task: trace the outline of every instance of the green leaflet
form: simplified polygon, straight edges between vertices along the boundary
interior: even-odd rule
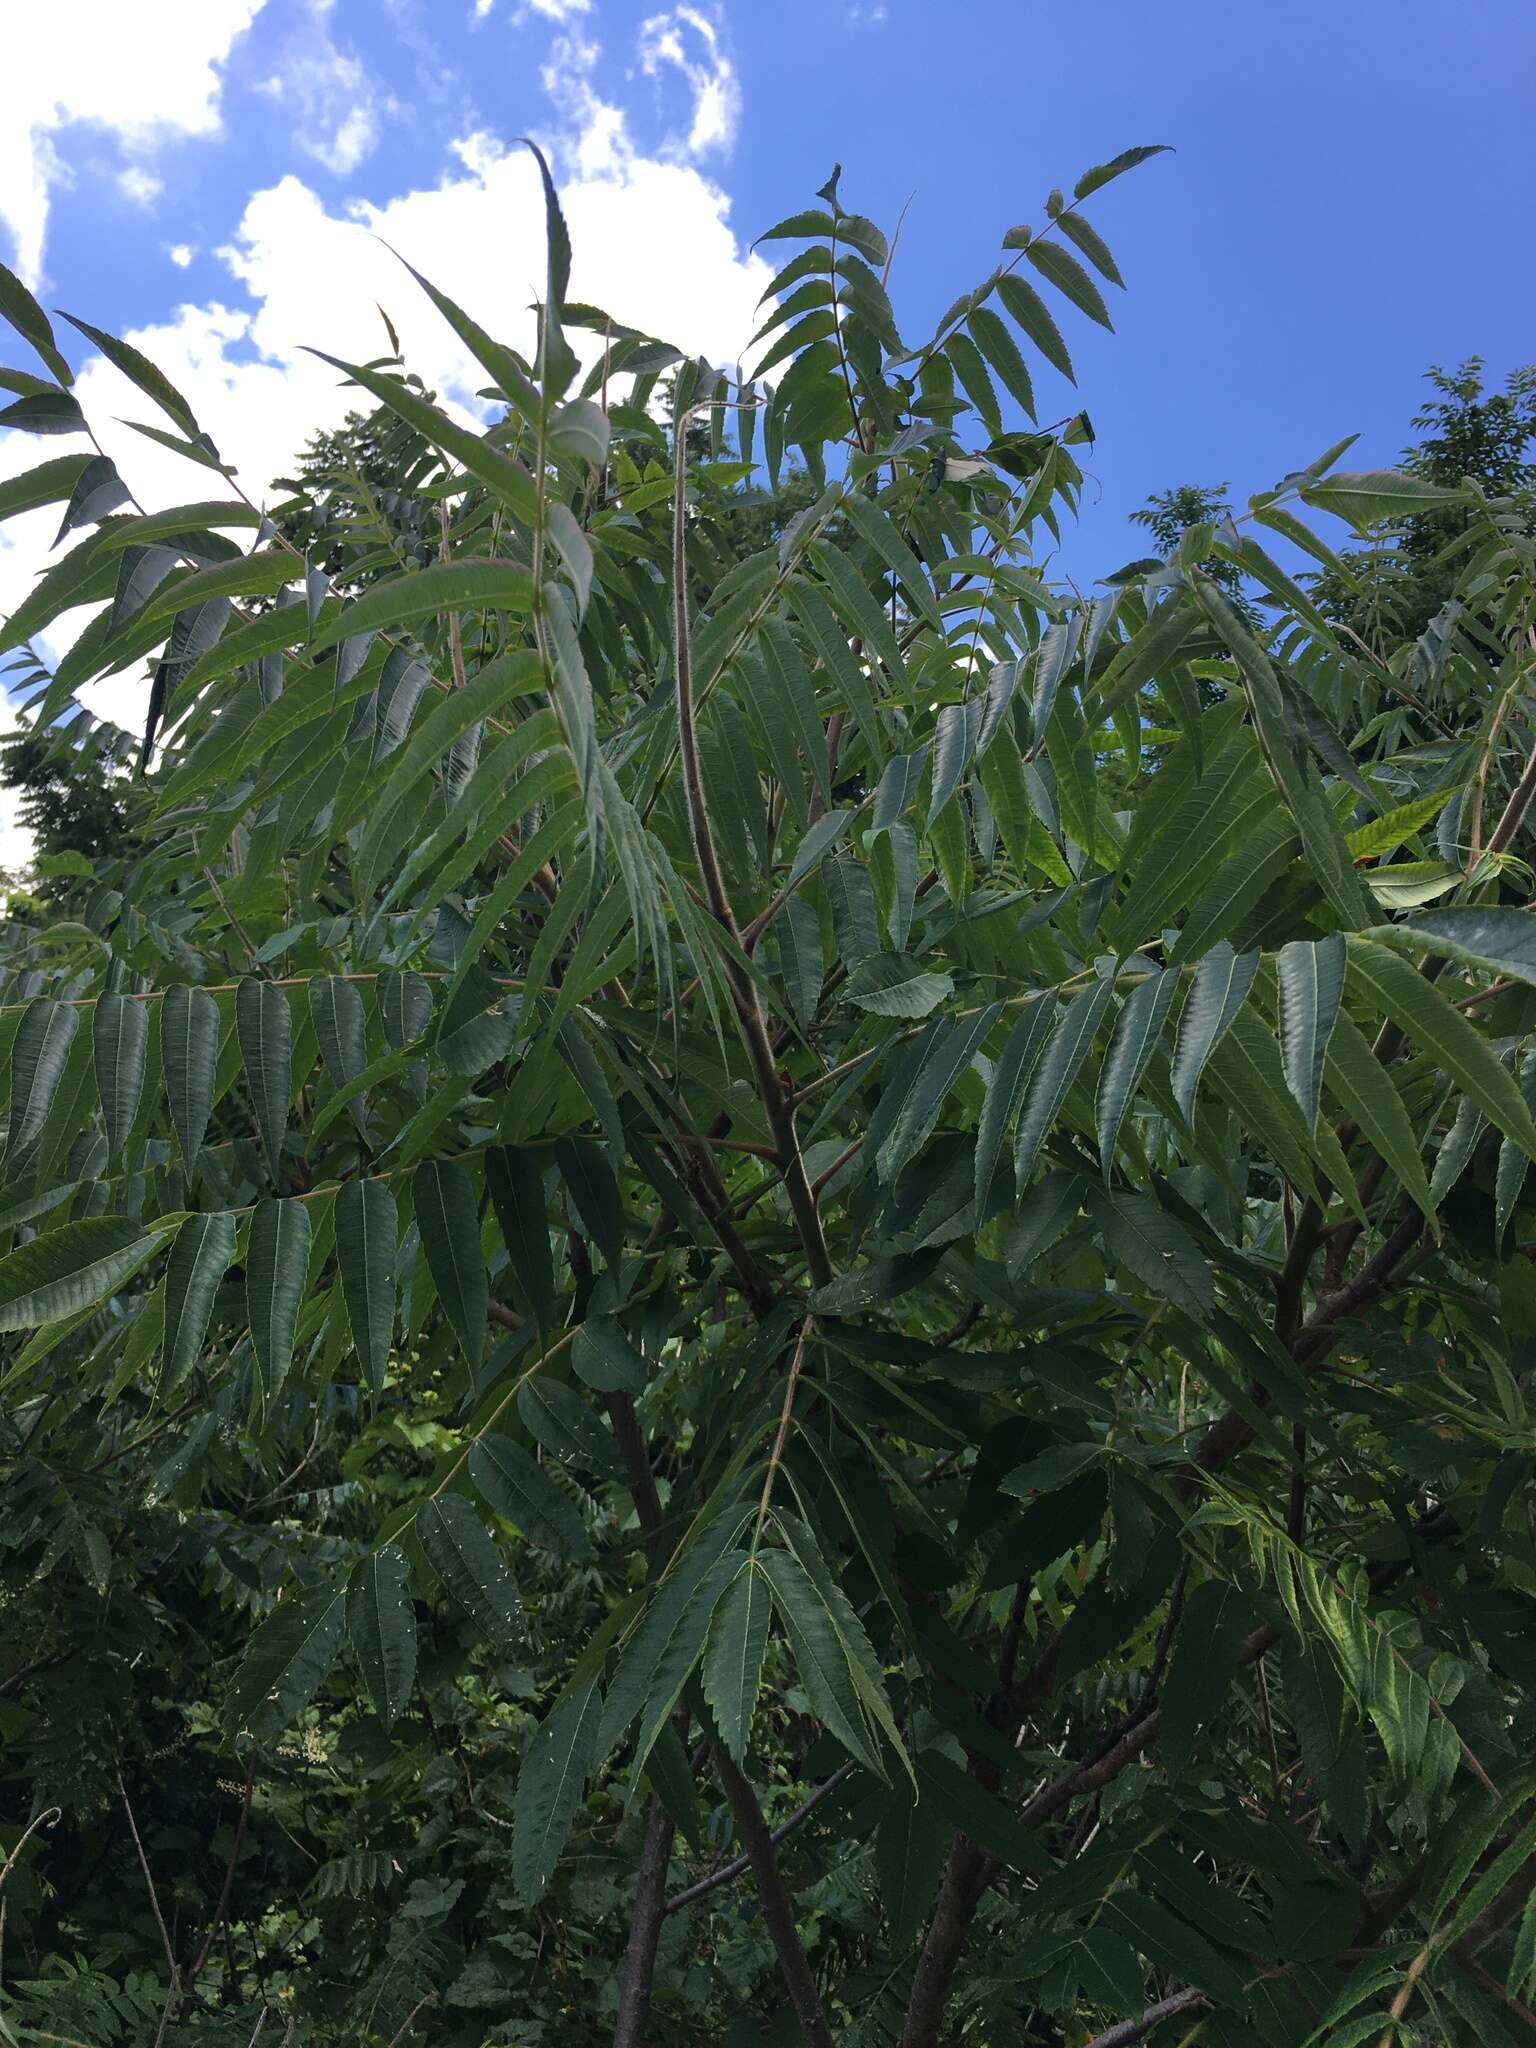
[[[611,1431],[596,1416],[581,1395],[568,1385],[540,1376],[528,1380],[517,1394],[520,1420],[540,1444],[554,1456],[601,1473],[612,1473],[619,1467],[617,1447]]]
[[[173,1393],[194,1368],[202,1352],[216,1292],[234,1256],[236,1230],[234,1216],[221,1212],[191,1216],[182,1226],[171,1249],[166,1268],[165,1325],[161,1395]]]
[[[217,1002],[201,988],[174,987],[166,991],[161,1004],[161,1052],[164,1078],[173,1123],[187,1169],[194,1170],[212,1109],[221,1021]]]
[[[312,1227],[307,1204],[297,1200],[264,1200],[257,1204],[251,1219],[245,1257],[245,1286],[250,1330],[268,1403],[278,1399],[291,1364],[299,1313],[307,1279]]]
[[[161,1244],[166,1233],[182,1220],[177,1216],[157,1218],[151,1227],[126,1217],[105,1215],[65,1224],[34,1239],[0,1259],[0,1332],[35,1329],[92,1307],[124,1283]]]
[[[1303,485],[1300,495],[1305,503],[1341,516],[1360,529],[1381,520],[1396,519],[1422,512],[1429,507],[1457,504],[1463,494],[1404,471],[1382,470],[1356,473],[1342,472]]]
[[[542,1721],[524,1755],[517,1782],[512,1850],[512,1877],[520,1896],[531,1902],[541,1896],[553,1875],[597,1757],[596,1736],[602,1701],[596,1684],[589,1682],[566,1694]]]
[[[336,1087],[345,1087],[363,1071],[367,1064],[366,1017],[361,996],[353,983],[342,976],[318,975],[310,980],[308,991],[309,1013],[325,1068]]]
[[[148,1004],[142,1001],[120,996],[99,997],[92,1018],[94,1065],[108,1141],[108,1164],[121,1158],[134,1125],[142,1095],[149,1031]]]
[[[1340,1011],[1328,1044],[1325,1076],[1329,1089],[1359,1127],[1368,1143],[1397,1175],[1404,1188],[1428,1218],[1433,1217],[1437,1204],[1425,1172],[1419,1142],[1395,1082],[1346,1012]]]
[[[1250,991],[1260,961],[1257,952],[1237,956],[1227,940],[1222,940],[1199,962],[1181,1012],[1171,1074],[1174,1098],[1186,1123],[1192,1119],[1195,1097],[1205,1065],[1230,1027]]]
[[[819,1005],[824,971],[821,925],[815,910],[803,897],[792,897],[784,904],[772,928],[777,947],[781,974],[792,1012],[803,1027],[811,1022]]]
[[[488,1280],[481,1252],[478,1207],[473,1186],[464,1167],[454,1160],[426,1160],[417,1168],[413,1181],[415,1214],[429,1268],[440,1298],[473,1371],[484,1351],[489,1299]]]
[[[1056,322],[1045,301],[1032,285],[1015,274],[1000,277],[997,287],[998,296],[1009,315],[1046,359],[1070,382],[1076,382],[1072,363]]]
[[[409,1697],[414,1682],[417,1644],[416,1623],[405,1556],[395,1545],[386,1545],[363,1559],[354,1572],[348,1592],[347,1609],[348,1634],[374,1711],[387,1729],[395,1722]]]
[[[536,515],[537,501],[533,483],[524,465],[495,448],[487,438],[461,427],[395,377],[360,366],[349,365],[314,349],[313,353],[357,383],[432,442],[452,453],[465,467],[530,524]],[[524,581],[531,594],[531,578]],[[346,631],[358,630],[349,622]],[[449,608],[440,602],[434,609]]]
[[[969,1066],[1001,1012],[1002,1005],[996,1002],[969,1019],[960,1019],[936,1041],[923,1060],[891,1130],[877,1152],[877,1167],[882,1182],[893,1182],[909,1160],[916,1155],[931,1134],[950,1089]]]
[[[1138,984],[1121,1009],[1100,1076],[1097,1104],[1097,1139],[1102,1169],[1108,1178],[1121,1124],[1147,1065],[1158,1045],[1181,978],[1175,969],[1167,969]]]
[[[1156,1298],[1166,1299],[1199,1319],[1214,1305],[1214,1290],[1210,1272],[1194,1241],[1184,1228],[1147,1196],[1127,1191],[1106,1192],[1094,1189],[1090,1200],[1108,1251],[1135,1274]]]
[[[572,1348],[572,1363],[577,1374],[587,1385],[600,1392],[622,1392],[637,1396],[644,1391],[649,1375],[645,1360],[633,1347],[621,1325],[610,1315],[591,1316],[580,1326]]]
[[[454,1600],[470,1617],[493,1646],[506,1647],[519,1633],[520,1607],[505,1562],[476,1511],[461,1495],[447,1492],[428,1499],[415,1513],[415,1532],[428,1562]]]
[[[1217,1718],[1234,1675],[1241,1649],[1253,1622],[1252,1602],[1236,1587],[1221,1580],[1209,1580],[1196,1587],[1187,1600],[1161,1696],[1160,1745],[1170,1772],[1179,1773],[1194,1755],[1201,1730]]]
[[[852,1756],[881,1778],[885,1776],[864,1715],[858,1691],[834,1623],[797,1558],[787,1551],[770,1550],[760,1553],[760,1566],[767,1578],[792,1649],[801,1681],[818,1719]]]
[[[83,472],[92,460],[88,455],[80,454],[54,458],[0,484],[0,521],[47,504],[70,499]]]
[[[914,1019],[922,1018],[953,993],[953,978],[948,972],[934,972],[909,955],[875,952],[858,965],[844,986],[842,995],[859,1008],[878,1015]]]
[[[748,1558],[737,1572],[713,1618],[703,1656],[702,1685],[704,1696],[729,1755],[739,1764],[745,1759],[758,1692],[772,1606],[769,1583],[754,1559]]]
[[[397,1051],[415,1044],[425,1030],[432,1013],[431,987],[424,977],[412,971],[383,973],[378,980],[376,996],[380,1016],[388,1044]]]
[[[287,994],[270,982],[246,979],[238,987],[236,1005],[237,1033],[270,1176],[275,1185],[281,1182],[281,1158],[293,1085],[292,1060],[292,1021]]]
[[[508,1438],[492,1434],[477,1442],[470,1453],[469,1474],[478,1491],[495,1512],[512,1522],[527,1539],[570,1563],[589,1563],[595,1551],[578,1508],[531,1455]]]
[[[346,1593],[323,1587],[305,1593],[293,1592],[283,1599],[252,1637],[225,1702],[223,1718],[230,1737],[246,1735],[259,1742],[270,1742],[291,1725],[319,1690],[341,1653],[346,1609]]]
[[[1019,1104],[1059,1014],[1056,1003],[1041,998],[1020,1009],[1007,1041],[992,1068],[978,1128],[974,1183],[978,1217],[983,1214],[989,1198],[994,1172]]]
[[[670,1567],[648,1599],[637,1627],[629,1636],[612,1675],[598,1738],[598,1756],[607,1756],[652,1698],[663,1677],[673,1700],[703,1646],[714,1608],[740,1561],[736,1560],[722,1578],[716,1576],[742,1525],[740,1515],[719,1516]],[[694,1605],[704,1588],[708,1588],[708,1611],[700,1616]]]
[[[1292,941],[1281,949],[1277,963],[1280,1003],[1282,1057],[1287,1084],[1303,1115],[1309,1132],[1315,1130],[1326,1054],[1340,1010],[1345,974],[1345,945],[1342,937],[1335,934],[1317,941]]]
[[[1469,965],[1528,982],[1536,982],[1536,921],[1527,909],[1494,904],[1458,906],[1421,912],[1398,926],[1372,926],[1360,935],[1366,940],[1419,954],[1433,951]]]
[[[78,1009],[43,997],[30,1002],[22,1017],[10,1050],[10,1103],[6,1167],[8,1179],[25,1170],[26,1156],[43,1129],[56,1094],[79,1023]]]
[[[542,1168],[539,1153],[511,1146],[494,1146],[485,1155],[486,1181],[522,1304],[534,1316],[546,1341],[554,1329],[554,1287],[549,1224],[545,1203]]]
[[[394,1194],[388,1182],[371,1178],[347,1181],[338,1192],[335,1208],[336,1245],[342,1292],[353,1343],[369,1386],[375,1394],[382,1390],[393,1337],[395,1309],[395,1266],[398,1220]]]
[[[812,1532],[803,1522],[781,1509],[774,1515],[779,1527],[811,1583],[835,1631],[864,1710],[874,1728],[880,1731],[899,1759],[910,1780],[914,1777],[912,1764],[888,1700],[883,1675],[865,1629],[838,1581],[834,1578]]]
[[[1348,951],[1349,980],[1435,1059],[1462,1091],[1473,1100],[1493,1124],[1531,1156],[1536,1157],[1536,1125],[1516,1085],[1488,1043],[1428,980],[1395,954],[1366,940],[1350,939]]]
[[[1042,1146],[1088,1054],[1099,1025],[1110,1004],[1114,992],[1112,980],[1101,980],[1072,999],[1062,1012],[1048,1047],[1039,1059],[1020,1117],[1015,1144],[1015,1173],[1017,1189],[1022,1193],[1031,1177]]]
[[[624,1230],[624,1215],[618,1181],[601,1147],[580,1139],[562,1139],[554,1148],[555,1157],[579,1221],[598,1248],[611,1271],[617,1271],[620,1262]]]
[[[898,1952],[910,1947],[922,1930],[939,1887],[951,1832],[934,1800],[923,1797],[919,1789],[902,1777],[890,1788],[875,1836],[875,1863],[881,1898],[892,1944]]]

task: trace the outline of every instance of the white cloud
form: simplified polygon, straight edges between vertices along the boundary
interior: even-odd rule
[[[407,362],[452,403],[467,404],[486,377],[383,243],[397,250],[492,332],[529,351],[545,263],[543,206],[536,168],[529,154],[482,133],[455,145],[456,166],[436,187],[335,211],[295,175],[253,195],[222,259],[251,302],[183,304],[159,324],[134,330],[126,337],[165,371],[258,503],[314,430],[336,423],[361,397],[304,348],[309,343],[345,360],[366,361],[382,349],[377,305],[394,321]],[[640,153],[621,112],[597,98],[579,66],[571,75],[585,89],[561,107],[578,125],[556,138],[556,164],[574,251],[572,297],[605,306],[615,317],[719,362],[734,362],[749,340],[771,268],[735,241],[726,195],[693,166]],[[220,494],[217,479],[119,424],[124,418],[165,425],[146,400],[103,359],[92,358],[76,387],[87,415],[142,503],[152,509]],[[0,526],[0,614],[12,610],[47,556],[59,515],[53,507]],[[132,727],[142,718],[143,679],[129,674],[82,693],[88,709]],[[11,475],[73,444],[0,434],[0,476]],[[47,639],[56,652],[71,642],[84,615],[76,611]]]
[[[337,176],[347,177],[370,155],[378,142],[382,118],[395,111],[392,99],[380,93],[362,62],[352,53],[339,49],[325,25],[334,0],[312,0],[310,26],[285,44],[274,72],[257,87],[280,104],[291,119],[291,133],[297,146]]]
[[[117,184],[124,196],[134,203],[146,207],[152,205],[164,190],[163,179],[141,165],[132,165],[118,174]]]
[[[100,124],[140,161],[168,137],[211,134],[219,128],[220,67],[265,0],[156,0],[151,30],[142,10],[118,0],[53,0],[47,8],[17,4],[6,11],[4,63],[0,67],[0,217],[13,239],[15,266],[29,282],[41,271],[50,189],[63,175],[53,136],[73,121]]]
[[[591,0],[527,0],[527,4],[539,15],[549,20],[563,23],[579,15],[590,12]]]
[[[167,249],[168,258],[179,268],[186,269],[193,263],[196,252],[189,244],[174,244]]]
[[[644,75],[656,79],[670,66],[679,72],[692,92],[692,116],[686,136],[677,147],[688,158],[730,149],[735,139],[742,101],[734,68],[725,54],[719,28],[695,6],[684,4],[649,17],[642,23],[639,38],[639,58]]]

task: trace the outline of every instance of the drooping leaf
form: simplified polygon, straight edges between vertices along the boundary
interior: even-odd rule
[[[754,1561],[749,1559],[740,1569],[713,1618],[703,1657],[702,1682],[704,1696],[729,1754],[739,1764],[745,1757],[758,1693],[772,1607],[769,1585]]]
[[[125,1283],[160,1245],[179,1218],[162,1218],[152,1227],[127,1217],[104,1215],[66,1224],[39,1236],[0,1259],[0,1332],[32,1329],[88,1309]]]
[[[468,1470],[476,1487],[494,1511],[508,1519],[531,1541],[570,1563],[586,1563],[593,1557],[593,1546],[577,1507],[529,1453],[503,1436],[493,1434],[482,1438],[471,1451]]]
[[[472,1183],[465,1168],[454,1160],[427,1160],[417,1169],[413,1182],[415,1214],[433,1283],[473,1371],[484,1351],[489,1300],[488,1278],[481,1253],[478,1207]]]
[[[495,1647],[505,1647],[516,1637],[520,1624],[520,1608],[506,1564],[478,1514],[461,1495],[444,1492],[427,1500],[417,1512],[415,1529],[425,1556],[448,1592]]]
[[[275,1184],[281,1181],[281,1161],[292,1089],[292,1020],[286,993],[272,983],[248,978],[240,983],[236,1003],[237,1031],[270,1176]]]
[[[22,1167],[29,1151],[45,1125],[59,1088],[80,1019],[76,1007],[40,997],[27,1005],[10,1048],[10,1083],[7,1168],[13,1178]]]
[[[1223,939],[1199,962],[1181,1013],[1172,1068],[1173,1094],[1181,1115],[1188,1121],[1192,1116],[1195,1097],[1205,1065],[1227,1032],[1250,991],[1259,963],[1257,954],[1236,955],[1229,943]]]
[[[250,1329],[268,1401],[276,1400],[286,1380],[292,1359],[299,1312],[306,1283],[312,1232],[308,1206],[300,1200],[263,1200],[257,1204],[251,1219],[245,1259],[245,1284]]]
[[[524,1756],[518,1777],[512,1850],[513,1880],[521,1897],[534,1902],[547,1888],[566,1842],[596,1756],[597,1727],[603,1701],[596,1685],[589,1682],[564,1695],[540,1724]]]
[[[414,1683],[417,1647],[416,1622],[406,1559],[397,1546],[387,1544],[363,1559],[354,1570],[348,1591],[346,1628],[371,1702],[386,1730],[393,1726],[408,1699]]]
[[[136,1119],[143,1090],[149,1031],[148,1004],[115,994],[98,999],[92,1018],[94,1066],[108,1140],[108,1163],[121,1158]]]
[[[181,1226],[167,1260],[166,1275],[164,1356],[161,1393],[173,1392],[194,1368],[202,1352],[216,1292],[234,1256],[236,1233],[234,1217],[223,1211],[192,1216]]]
[[[277,1607],[251,1638],[224,1705],[224,1723],[232,1736],[248,1735],[258,1741],[271,1741],[293,1724],[319,1690],[339,1657],[343,1639],[347,1603],[345,1592],[323,1587],[304,1593],[290,1593]]]
[[[1157,1049],[1180,979],[1176,970],[1167,969],[1138,984],[1121,1009],[1100,1076],[1097,1106],[1097,1135],[1101,1163],[1107,1176],[1110,1171],[1120,1127],[1149,1061]]]
[[[205,1136],[213,1102],[221,1020],[217,1003],[204,989],[177,986],[167,990],[162,1001],[161,1028],[161,1055],[173,1124],[186,1166],[193,1168]]]
[[[514,1276],[522,1298],[547,1338],[552,1331],[555,1299],[548,1217],[546,1213],[542,1170],[535,1153],[515,1147],[492,1146],[485,1155],[486,1180]]]
[[[384,1180],[365,1178],[346,1181],[336,1197],[336,1242],[342,1292],[353,1343],[370,1388],[376,1393],[382,1390],[393,1338],[395,1314],[395,1262],[399,1220],[393,1190]]]
[[[1344,938],[1335,934],[1317,941],[1293,940],[1281,949],[1277,962],[1280,1001],[1282,1054],[1287,1084],[1301,1109],[1309,1131],[1316,1127],[1325,1060],[1341,1004],[1345,970]]]

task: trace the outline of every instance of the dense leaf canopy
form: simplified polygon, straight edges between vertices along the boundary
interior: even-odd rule
[[[1536,550],[1522,504],[1411,471],[1341,472],[1338,448],[1085,594],[1039,568],[1077,502],[1088,415],[1039,425],[1031,380],[1122,282],[1094,221],[1137,148],[1059,191],[917,347],[897,329],[887,238],[828,187],[763,239],[784,254],[746,370],[725,374],[570,298],[566,230],[547,176],[549,267],[535,347],[522,355],[417,279],[485,372],[481,416],[439,402],[396,358],[336,367],[361,409],[269,510],[249,500],[182,398],[135,350],[87,326],[198,478],[186,506],[147,515],[100,453],[57,456],[0,488],[0,513],[56,503],[70,545],[0,632],[42,756],[116,762],[112,841],[62,863],[52,906],[4,930],[0,1614],[0,2039],[488,2045],[826,2044],[1530,2042],[1536,1961],[1531,1346],[1536,1336],[1536,922],[1527,906]],[[1448,597],[1412,638],[1357,630],[1362,577],[1433,517]],[[41,361],[5,425],[87,432],[48,318],[8,276],[0,308]],[[93,720],[75,691],[150,664],[142,734]],[[89,621],[52,669],[30,643],[82,605]]]

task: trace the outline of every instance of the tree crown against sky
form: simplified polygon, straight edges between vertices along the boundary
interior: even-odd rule
[[[447,2043],[978,2042],[1528,2041],[1532,2033],[1532,1213],[1531,683],[1536,543],[1519,499],[1324,455],[1110,587],[1080,592],[1042,567],[1081,497],[1087,415],[1034,419],[1037,365],[1063,363],[1122,282],[1103,231],[1141,148],[1054,190],[933,329],[905,327],[887,288],[888,238],[830,183],[763,239],[783,262],[741,380],[570,297],[568,227],[548,184],[538,345],[521,354],[417,278],[481,368],[499,417],[467,429],[396,358],[331,366],[390,417],[370,477],[305,477],[279,523],[242,498],[175,383],[102,330],[151,427],[181,448],[195,495],[146,514],[109,458],[46,453],[1,503],[61,510],[71,547],[6,629],[39,744],[129,746],[144,816],[55,918],[4,930],[3,1363],[4,2026],[22,2039]],[[1354,590],[1362,557],[1317,533],[1335,515],[1388,555],[1412,521],[1455,514],[1456,599],[1415,639],[1352,632],[1273,556],[1281,540]],[[9,278],[3,311],[31,353],[35,431],[84,418],[47,315]],[[77,705],[90,678],[147,662],[147,725],[124,741]],[[97,609],[58,664],[26,650],[74,602]],[[1257,629],[1230,602],[1210,562],[1262,593]],[[797,509],[739,501],[758,464]]]

